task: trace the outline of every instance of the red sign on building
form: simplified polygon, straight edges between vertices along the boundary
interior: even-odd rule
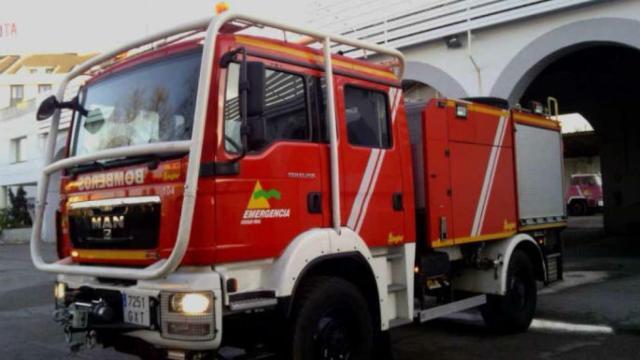
[[[0,38],[14,36],[18,35],[17,34],[17,26],[15,22],[8,22],[4,23],[0,23]]]

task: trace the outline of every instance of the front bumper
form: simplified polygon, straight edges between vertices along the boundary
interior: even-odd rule
[[[133,292],[147,296],[151,304],[157,304],[150,307],[151,315],[151,326],[132,326],[122,322],[122,317],[116,315],[111,323],[96,323],[89,321],[86,331],[93,330],[100,331],[107,328],[122,335],[138,339],[157,348],[166,349],[175,349],[191,351],[210,351],[219,348],[222,337],[222,298],[221,279],[220,275],[209,267],[183,267],[163,279],[138,281],[129,283],[117,280],[112,281],[93,277],[74,275],[58,275],[58,282],[65,284],[70,295],[67,299],[66,307],[74,303],[73,294],[95,294],[93,300],[97,301],[101,298],[108,298],[116,311],[122,311],[122,305],[116,303],[124,291]],[[213,317],[211,327],[212,336],[208,339],[204,340],[196,338],[192,340],[185,336],[178,339],[162,332],[163,315],[159,305],[161,303],[160,294],[167,292],[197,292],[213,292],[213,300],[212,307]],[[112,296],[102,296],[108,293]]]

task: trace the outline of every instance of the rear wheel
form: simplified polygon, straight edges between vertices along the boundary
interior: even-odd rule
[[[526,253],[520,250],[515,250],[511,257],[507,273],[507,292],[504,296],[488,295],[487,303],[482,308],[482,315],[486,325],[497,332],[506,333],[513,333],[526,331],[531,323],[535,312],[537,300],[537,290],[532,263]]]
[[[368,360],[372,358],[373,336],[374,332],[371,317],[367,303],[362,295],[356,287],[347,281],[338,278],[324,277],[316,277],[309,280],[301,291],[300,297],[297,301],[293,323],[293,341],[292,354],[293,360]]]
[[[586,202],[577,200],[573,200],[569,205],[569,211],[570,215],[575,216],[582,216],[586,215],[588,210],[587,207]]]

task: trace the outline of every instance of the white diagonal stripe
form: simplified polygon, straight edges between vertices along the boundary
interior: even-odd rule
[[[499,141],[499,145],[497,147],[497,153],[496,155],[487,193],[485,204],[481,215],[478,231],[478,236],[480,232],[481,232],[488,206],[489,199],[491,194],[494,181],[497,170],[501,152],[501,148],[503,144],[506,133],[506,129],[508,125],[509,120],[508,115],[504,122],[501,137]]]
[[[481,230],[488,201],[490,192],[493,182],[500,148],[502,145],[506,131],[507,120],[508,116],[504,115],[500,117],[487,166],[482,187],[475,214],[471,232],[471,236],[478,236]]]
[[[375,168],[376,163],[380,153],[380,149],[372,149],[357,193],[346,225],[355,230],[356,222],[362,209],[362,205],[367,191],[369,187]]]
[[[395,120],[396,116],[400,101],[402,93],[402,92],[403,91],[399,90],[395,92],[395,98],[393,99],[392,116],[392,124]]]
[[[382,165],[386,152],[387,151],[381,150],[381,153],[377,162],[376,165],[372,180],[366,195],[360,216],[357,220],[355,229],[356,233],[359,233],[365,218],[368,209],[368,205],[374,192],[376,184]]]

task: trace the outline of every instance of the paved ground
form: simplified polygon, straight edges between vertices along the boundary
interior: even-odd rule
[[[640,237],[627,239],[593,239],[583,244],[577,244],[575,239],[566,252],[567,268],[566,281],[556,286],[542,290],[539,300],[538,314],[533,328],[527,333],[510,336],[498,336],[488,333],[482,325],[477,313],[467,313],[421,325],[415,325],[394,330],[392,336],[395,360],[442,359],[476,359],[484,357],[494,360],[507,359],[640,359]],[[73,358],[66,346],[60,329],[51,319],[52,277],[33,270],[26,245],[5,245],[0,247],[0,277],[3,285],[0,292],[0,359],[58,359]],[[95,349],[78,355],[77,359],[132,359],[108,350]],[[589,228],[600,220],[596,217],[571,219],[574,226]],[[578,230],[571,230],[576,239],[580,239]]]

